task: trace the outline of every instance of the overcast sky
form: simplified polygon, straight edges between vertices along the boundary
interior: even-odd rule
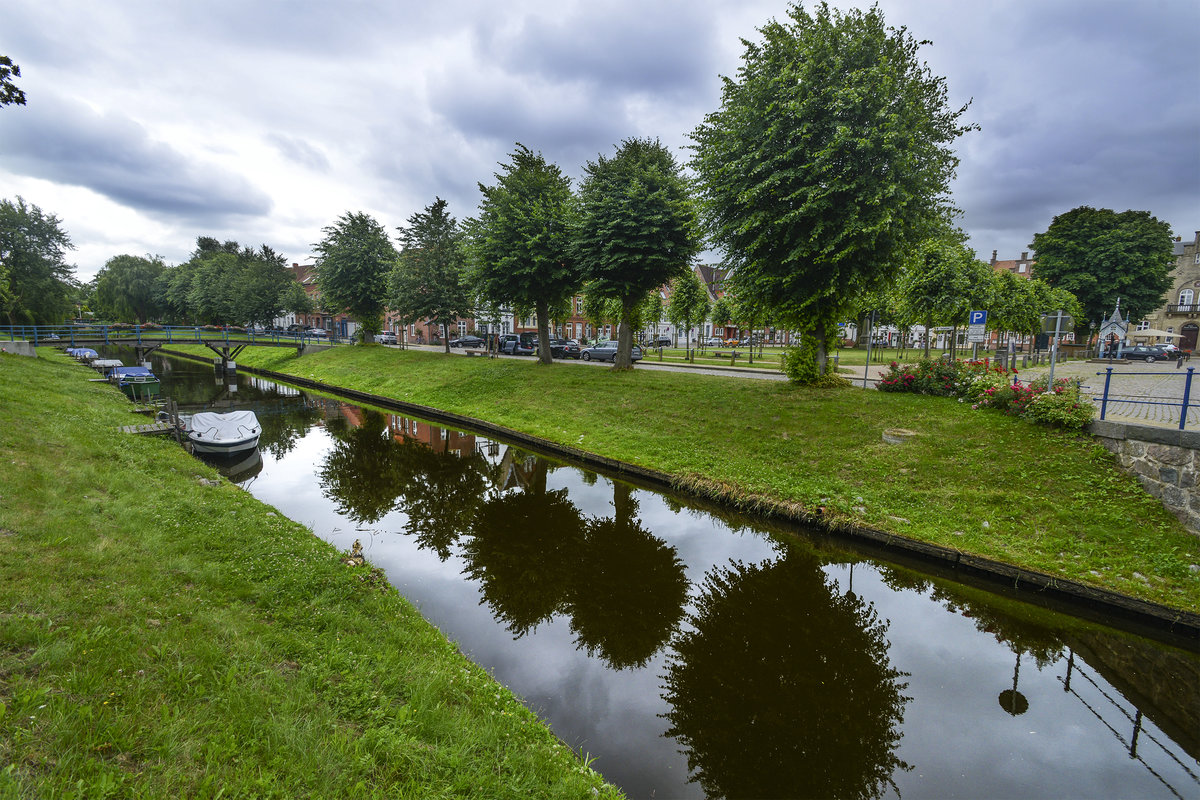
[[[292,261],[307,261],[324,228],[346,211],[367,211],[391,231],[440,195],[460,220],[477,212],[479,182],[488,183],[519,141],[578,178],[584,164],[631,135],[657,137],[687,160],[688,133],[719,103],[719,75],[735,75],[744,47],[766,20],[787,16],[783,0],[527,0],[486,2],[183,0],[5,0],[0,15],[0,52],[19,64],[28,105],[0,107],[0,198],[26,200],[59,217],[77,247],[71,257],[86,282],[115,254],[162,255],[171,265],[187,259],[199,235],[271,246]],[[934,73],[946,79],[954,106],[972,102],[965,119],[981,126],[958,142],[961,164],[951,192],[979,257],[1016,258],[1056,215],[1081,205],[1149,211],[1188,239],[1200,226],[1200,3],[1194,0],[879,0],[887,22],[931,43],[920,52]]]

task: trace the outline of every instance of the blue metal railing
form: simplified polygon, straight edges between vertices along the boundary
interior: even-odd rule
[[[306,331],[285,331],[277,330],[257,332],[253,330],[218,326],[187,326],[71,324],[54,326],[20,326],[0,327],[0,339],[28,341],[35,346],[73,346],[77,344],[140,345],[144,343],[220,343],[227,344],[254,343],[293,344],[344,343],[346,339],[338,337],[334,331],[328,331],[324,336]]]
[[[1180,407],[1178,430],[1185,430],[1189,408],[1195,408],[1196,404],[1190,403],[1190,393],[1195,367],[1188,367],[1185,375],[1175,377],[1184,377],[1184,386],[1182,399],[1178,401],[1135,399],[1122,396],[1119,401],[1112,399],[1111,386],[1114,375],[1112,367],[1107,367],[1105,372],[1096,374],[1105,376],[1103,392],[1100,401],[1100,420],[1105,419],[1110,401],[1129,405]],[[1169,373],[1165,374],[1160,372],[1120,372],[1117,377],[1122,377],[1141,375],[1153,375],[1159,378],[1172,377]]]

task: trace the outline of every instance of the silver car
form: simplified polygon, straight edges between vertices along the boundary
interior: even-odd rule
[[[585,361],[597,360],[602,361],[614,361],[618,348],[618,342],[614,340],[601,342],[594,346],[584,348],[579,356]],[[642,360],[643,355],[639,346],[633,344],[631,355],[632,361]]]

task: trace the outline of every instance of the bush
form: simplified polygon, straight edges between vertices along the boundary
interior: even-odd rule
[[[1013,415],[1024,416],[1032,421],[1070,430],[1080,430],[1090,422],[1094,414],[1094,406],[1086,399],[1081,397],[1079,382],[1060,379],[1050,390],[1044,377],[1027,384],[1012,381],[1017,370],[1010,371],[985,362],[924,360],[912,365],[900,365],[893,361],[878,383],[878,390],[959,397],[962,402],[970,402],[973,408],[989,408]]]
[[[825,375],[819,375],[816,359],[816,337],[810,333],[802,337],[800,345],[785,349],[781,357],[780,369],[793,383],[821,388],[840,388],[852,385],[837,373],[832,358],[827,358]],[[836,337],[836,333],[827,340],[826,353],[832,353]]]

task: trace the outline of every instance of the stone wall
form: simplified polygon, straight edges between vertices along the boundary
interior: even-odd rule
[[[32,343],[27,341],[0,341],[0,352],[4,352],[27,356],[36,357],[37,353]]]
[[[1089,430],[1108,450],[1116,455],[1120,466],[1138,477],[1144,488],[1182,521],[1189,531],[1200,537],[1200,432],[1098,420],[1091,424]]]

